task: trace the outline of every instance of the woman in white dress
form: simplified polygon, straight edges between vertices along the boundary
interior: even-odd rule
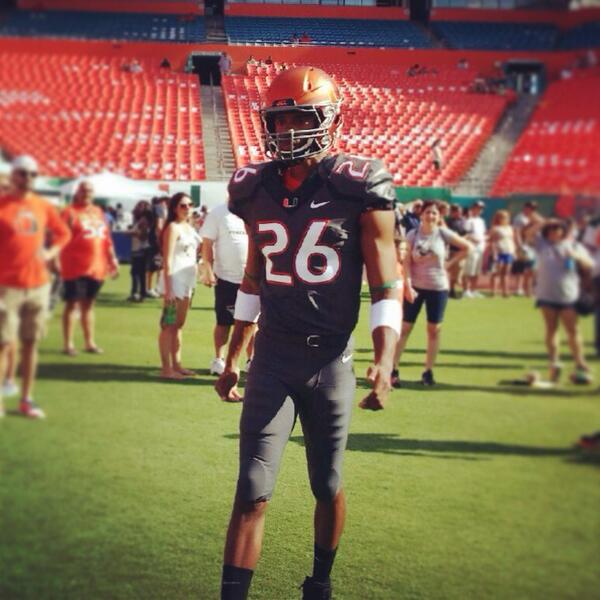
[[[198,249],[200,242],[199,235],[189,222],[192,208],[192,199],[186,193],[178,193],[170,197],[167,220],[162,234],[161,245],[163,260],[163,276],[161,284],[164,301],[159,338],[159,346],[161,362],[161,378],[178,379],[195,374],[190,370],[186,369],[181,365],[182,328],[185,322],[191,299],[196,283]]]

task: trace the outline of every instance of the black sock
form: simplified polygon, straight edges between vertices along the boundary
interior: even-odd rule
[[[221,596],[221,600],[246,600],[250,586],[251,581],[253,574],[253,570],[228,565],[224,565],[222,573]]]
[[[315,543],[314,548],[313,576],[312,576],[315,581],[324,583],[329,581],[330,575],[334,562],[337,549],[331,550],[326,550],[319,547]]]

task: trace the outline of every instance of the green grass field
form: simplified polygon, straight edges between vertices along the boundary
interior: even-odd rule
[[[355,409],[345,464],[349,519],[333,573],[335,599],[343,600],[600,598],[600,486],[598,457],[583,456],[571,448],[578,435],[600,428],[600,396],[597,389],[563,384],[559,389],[543,391],[509,384],[530,368],[545,369],[541,319],[527,298],[452,301],[447,314],[435,389],[423,389],[418,383],[424,348],[424,322],[419,322],[400,371],[407,387],[393,392],[386,410],[376,414]],[[217,599],[223,543],[237,472],[237,428],[241,405],[224,404],[215,395],[207,368],[212,357],[212,292],[199,288],[185,331],[184,364],[199,370],[196,379],[169,384],[158,380],[156,339],[159,315],[158,300],[134,306],[124,302],[128,277],[125,270],[120,280],[105,285],[98,310],[98,342],[106,349],[105,355],[70,358],[60,354],[59,319],[54,317],[49,337],[43,342],[36,398],[49,415],[45,422],[32,422],[9,414],[1,424],[0,598],[5,599]],[[287,447],[275,495],[268,512],[264,551],[252,584],[251,599],[284,600],[300,598],[298,587],[312,563],[312,505],[299,426]],[[365,308],[356,333],[357,402],[366,392],[364,374],[371,355]],[[591,354],[591,320],[583,323]]]

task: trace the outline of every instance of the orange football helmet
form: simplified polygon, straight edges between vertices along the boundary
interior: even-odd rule
[[[265,153],[269,158],[287,162],[300,160],[326,152],[332,147],[341,124],[341,97],[337,86],[330,76],[320,69],[312,67],[296,67],[282,71],[273,81],[266,94],[264,105],[260,112],[263,125]],[[275,122],[278,115],[291,112],[300,113],[306,126],[298,129],[277,130]]]

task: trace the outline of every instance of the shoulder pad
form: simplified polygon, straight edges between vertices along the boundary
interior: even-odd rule
[[[391,175],[379,159],[369,159],[351,155],[341,154],[323,166],[329,170],[328,178],[330,183],[337,192],[363,202],[364,210],[382,209],[387,210],[393,209],[396,196]]]
[[[254,196],[257,189],[262,181],[262,172],[269,163],[250,164],[236,170],[232,175],[228,185],[229,200],[228,205],[230,212],[245,220],[244,215],[247,206]]]

